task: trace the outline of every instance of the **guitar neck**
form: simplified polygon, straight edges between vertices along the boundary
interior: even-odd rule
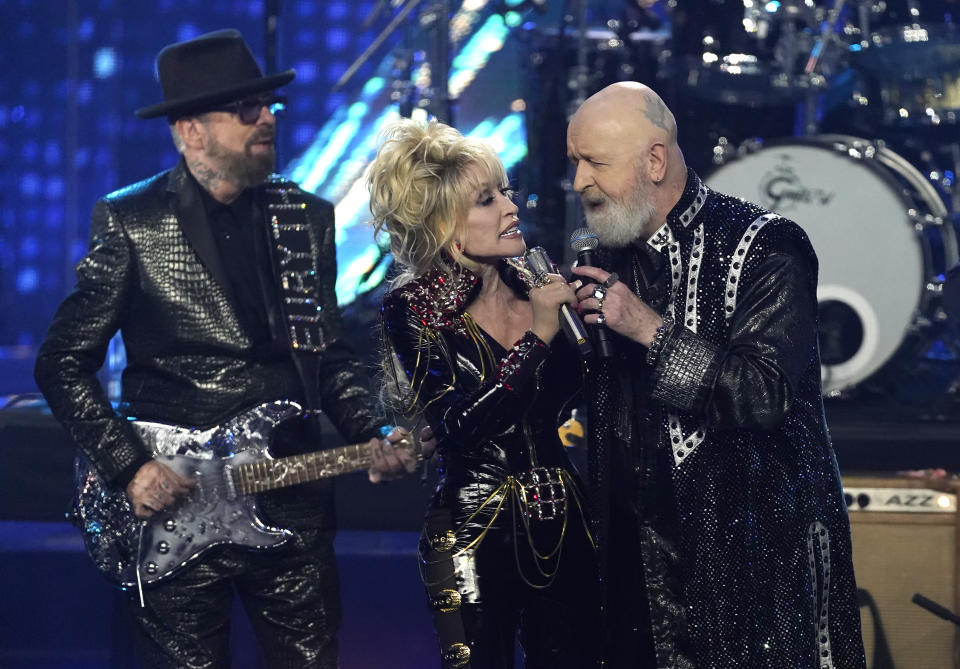
[[[371,446],[367,443],[344,446],[332,449],[275,459],[267,459],[236,466],[232,471],[233,482],[237,492],[241,494],[257,493],[339,475],[368,468],[372,461]]]

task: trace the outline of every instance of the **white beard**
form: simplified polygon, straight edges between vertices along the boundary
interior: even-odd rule
[[[602,246],[610,248],[624,247],[642,236],[644,232],[649,230],[657,212],[650,198],[638,188],[626,201],[606,200],[605,206],[598,212],[585,207],[585,217],[588,225],[596,234]]]

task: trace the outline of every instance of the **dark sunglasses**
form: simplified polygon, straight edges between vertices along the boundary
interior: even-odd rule
[[[271,114],[275,115],[283,111],[286,107],[287,98],[280,96],[263,96],[232,102],[222,106],[209,109],[206,111],[220,111],[235,114],[239,119],[241,123],[249,125],[254,124],[258,121],[262,108],[267,107]]]

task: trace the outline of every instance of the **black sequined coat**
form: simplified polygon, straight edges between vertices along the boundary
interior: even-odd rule
[[[262,402],[280,399],[304,400],[304,388],[288,351],[287,336],[275,314],[271,319],[276,355],[258,355],[239,315],[200,197],[199,189],[182,160],[175,168],[106,196],[96,204],[92,217],[90,250],[77,266],[77,285],[59,308],[38,354],[34,375],[53,412],[107,482],[123,486],[150,456],[127,422],[114,411],[95,375],[105,358],[109,339],[120,330],[128,357],[122,384],[122,401],[135,417],[188,426],[211,426]],[[333,205],[307,193],[301,193],[321,244],[314,262],[321,286],[316,297],[320,305],[325,348],[319,356],[318,386],[322,408],[348,440],[361,441],[377,435],[382,421],[375,410],[361,364],[344,341],[335,292],[336,270]],[[261,496],[267,501],[301,504],[311,524],[333,524],[332,499],[321,502],[298,486]],[[306,484],[318,492],[329,491],[325,484]],[[315,444],[297,444],[304,451],[320,449]]]
[[[653,365],[646,361],[646,349],[618,337],[618,356],[613,366],[591,377],[593,450],[616,460],[618,450],[632,465],[619,479],[619,502],[641,521],[642,558],[658,667],[710,669],[858,669],[864,666],[849,527],[838,470],[824,418],[817,337],[817,259],[805,233],[795,223],[707,188],[691,169],[682,198],[644,248],[635,246],[611,255],[611,266],[653,307],[676,318],[676,326]],[[608,550],[616,550],[617,538],[611,535]],[[655,262],[641,262],[641,253]]]

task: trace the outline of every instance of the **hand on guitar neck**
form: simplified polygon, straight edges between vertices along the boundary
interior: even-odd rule
[[[368,477],[371,483],[394,480],[414,471],[423,460],[431,457],[436,448],[437,441],[430,426],[424,426],[419,433],[419,439],[409,433],[403,428],[396,428],[383,440],[371,440],[370,444],[373,461],[368,470]]]
[[[187,495],[195,485],[195,481],[179,475],[163,463],[153,460],[140,467],[126,488],[126,492],[136,516],[141,519],[146,519],[172,506],[177,499]]]
[[[136,516],[141,519],[146,519],[173,506],[178,499],[186,496],[195,485],[195,481],[179,475],[163,463],[154,460],[146,463],[140,468],[126,488],[127,495]],[[425,454],[428,458],[435,448],[435,441],[429,426],[421,429],[419,445],[404,428],[394,428],[384,440],[373,438],[368,442],[373,460],[368,470],[368,478],[373,483],[397,479],[415,470]]]
[[[435,449],[436,443],[429,425],[421,430],[419,442],[403,428],[394,428],[383,440],[373,439],[369,442],[373,460],[368,470],[369,482],[376,483],[397,479],[415,470],[424,457],[429,457]]]

